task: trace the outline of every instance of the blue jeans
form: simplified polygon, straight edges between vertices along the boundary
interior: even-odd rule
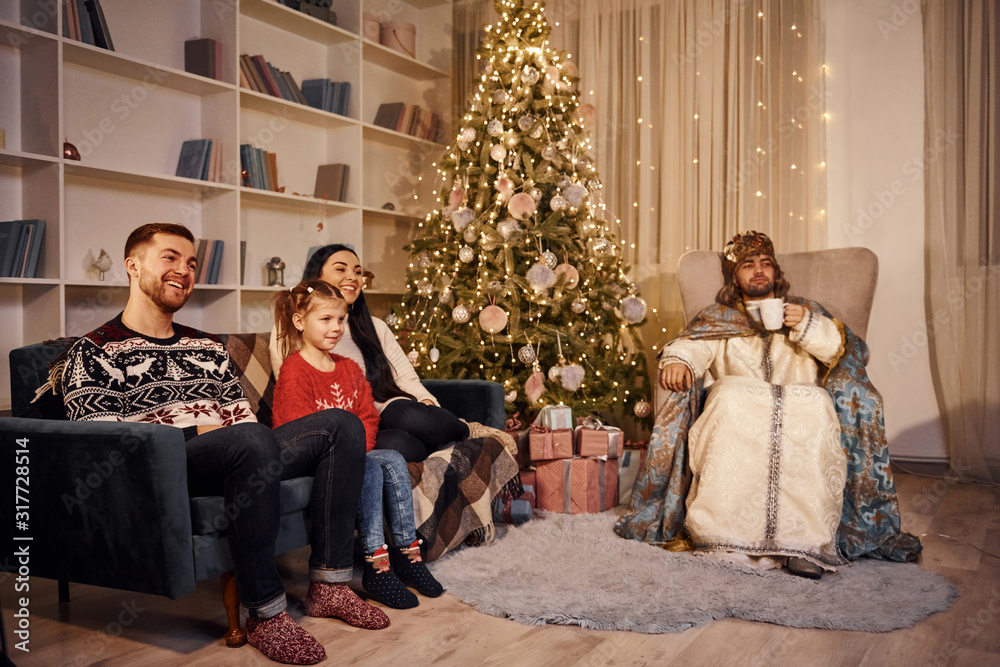
[[[408,547],[416,538],[411,485],[406,463],[401,454],[391,450],[371,450],[366,456],[364,477],[357,517],[358,530],[364,554],[370,554],[386,543],[383,525],[386,518],[391,532],[393,545],[402,548]]]
[[[456,441],[468,438],[469,430],[466,424],[447,410],[443,408],[408,399],[397,399],[389,403],[380,414],[379,428],[376,439],[376,450],[394,450],[402,454],[406,462],[419,462],[424,460],[431,454],[447,446]]]
[[[354,528],[364,469],[365,447],[364,427],[356,416],[343,410],[332,409],[314,413],[272,430],[258,423],[242,423],[201,434],[186,442],[188,482],[190,495],[222,495],[231,517],[226,532],[235,569],[241,603],[251,617],[269,618],[285,609],[285,588],[273,562],[280,518],[280,480],[313,475],[314,479],[310,501],[311,533],[310,580],[343,583],[352,577]]]

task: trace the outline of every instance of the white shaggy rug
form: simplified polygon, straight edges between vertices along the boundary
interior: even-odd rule
[[[618,514],[613,510],[601,514],[569,515],[544,512],[544,517],[507,530],[489,545],[458,550],[429,565],[451,595],[485,613],[530,625],[559,624],[606,630],[627,630],[646,633],[678,632],[729,617],[798,627],[882,632],[911,627],[934,612],[946,610],[959,593],[945,578],[915,565],[862,559],[816,581],[795,576],[782,569],[758,569],[686,553],[674,553],[617,536],[611,529]]]

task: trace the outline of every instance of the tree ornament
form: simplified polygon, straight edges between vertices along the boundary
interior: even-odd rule
[[[538,70],[531,66],[524,66],[521,76],[521,81],[528,85],[534,85],[539,79],[539,74]]]
[[[424,280],[418,286],[417,290],[420,295],[427,298],[431,297],[434,292],[433,284],[428,281]]]
[[[545,388],[544,383],[545,378],[536,361],[535,365],[535,369],[529,378],[525,383],[524,388],[525,394],[531,403],[536,403],[544,392]]]
[[[544,251],[541,255],[542,260],[547,267],[555,269],[558,263],[558,258],[553,252],[549,251]]]
[[[503,104],[507,101],[508,97],[507,92],[503,89],[496,89],[492,95],[492,99],[495,104]]]
[[[535,350],[529,345],[525,345],[520,348],[518,352],[518,356],[519,360],[526,364],[530,364],[534,362],[536,358]]]
[[[452,311],[452,318],[456,323],[463,324],[469,321],[470,318],[470,314],[467,308],[462,304],[458,304]]]
[[[429,252],[425,251],[418,256],[417,265],[419,269],[424,270],[430,267],[434,264],[433,258]]]
[[[497,230],[506,241],[510,240],[522,230],[522,228],[518,222],[514,218],[509,218],[497,224]]]
[[[576,184],[572,184],[563,191],[563,196],[572,208],[579,208],[582,204],[587,193],[587,190],[582,185]]]
[[[537,139],[541,137],[544,130],[541,124],[536,124],[529,133],[529,136],[534,139]]]
[[[609,241],[604,237],[594,237],[588,241],[587,246],[594,255],[601,256],[608,254],[612,251],[612,247]]]
[[[521,116],[518,120],[518,125],[519,129],[526,132],[532,129],[535,122],[534,117],[529,114]]]
[[[497,144],[492,146],[490,150],[490,155],[492,159],[498,162],[502,162],[507,156],[507,151],[505,147],[499,144]]]
[[[525,193],[517,193],[511,197],[507,207],[511,216],[518,220],[522,220],[535,212],[537,206],[535,200],[529,195]]]
[[[639,400],[634,406],[633,410],[635,415],[639,418],[644,418],[649,415],[651,411],[651,407],[650,403],[644,400]]]
[[[543,194],[541,190],[537,188],[532,188],[527,191],[528,195],[533,199],[536,204],[541,201]]]
[[[559,376],[559,381],[562,386],[569,391],[573,392],[581,387],[585,374],[585,370],[582,366],[575,364],[570,364],[562,367]]]
[[[588,180],[587,187],[592,191],[596,191],[601,190],[602,184],[599,178],[593,178]]]
[[[535,263],[527,272],[525,277],[532,289],[536,292],[543,292],[554,285],[556,281],[556,277],[554,271],[543,263]]]
[[[647,304],[641,297],[635,296],[629,296],[622,300],[621,308],[622,316],[629,324],[637,324],[645,319],[647,311]]]
[[[574,61],[570,60],[563,61],[563,70],[565,75],[569,77],[575,78],[579,78],[579,70]]]
[[[558,186],[563,189],[570,187],[573,183],[573,182],[568,174],[562,174],[558,182]]]
[[[461,261],[465,263],[469,263],[473,261],[475,257],[475,252],[471,247],[467,246],[462,246],[459,250],[458,256]]]
[[[468,207],[461,207],[454,211],[451,215],[452,224],[456,231],[461,231],[470,225],[474,219],[475,215],[472,209]]]
[[[518,395],[516,390],[511,390],[505,394],[505,401],[509,403],[513,403],[517,398]]]
[[[394,313],[389,313],[386,317],[384,321],[390,328],[394,328],[398,325],[399,321],[397,315]]]
[[[550,203],[550,208],[554,211],[562,211],[570,207],[567,201],[562,195],[556,195],[551,198]]]
[[[579,273],[577,269],[568,263],[562,263],[555,267],[555,272],[557,279],[562,278],[564,279],[564,285],[566,289],[572,289],[576,287],[579,281]],[[578,313],[583,311],[574,311]]]
[[[454,208],[458,208],[464,200],[465,196],[465,189],[461,187],[455,187],[449,194],[449,205]]]
[[[461,129],[458,140],[459,145],[463,150],[469,146],[476,139],[476,131],[470,127]]]
[[[550,65],[545,68],[545,83],[549,86],[554,87],[560,80],[560,72],[558,67],[554,65]]]
[[[440,293],[439,298],[439,303],[446,305],[450,305],[454,300],[454,293],[449,289],[445,289]]]
[[[593,104],[585,103],[580,105],[579,105],[574,115],[575,119],[584,129],[591,129],[596,125],[597,111]]]
[[[504,291],[504,286],[502,282],[496,280],[488,282],[486,290],[488,294],[494,297],[498,296]]]
[[[420,356],[418,351],[414,349],[407,354],[407,358],[410,363],[413,367],[418,367],[420,360]]]
[[[579,314],[585,312],[587,305],[585,300],[579,297],[576,297],[571,304],[571,310],[575,313]]]
[[[496,188],[500,196],[500,201],[503,202],[510,198],[513,193],[515,183],[509,178],[504,176],[500,178],[496,181]]]
[[[499,120],[493,119],[488,123],[487,128],[487,133],[492,136],[496,137],[503,133],[503,124]]]
[[[463,239],[468,243],[473,243],[477,241],[479,236],[478,232],[473,226],[469,226],[464,230],[463,235]]]
[[[428,357],[432,363],[437,363],[440,357],[440,352],[438,348],[434,347],[429,351]]]
[[[484,308],[479,315],[479,325],[485,331],[492,334],[498,333],[506,327],[508,320],[507,313],[501,308],[495,305],[491,305]]]
[[[550,144],[542,148],[541,153],[542,158],[546,160],[551,161],[555,159],[558,153],[556,147]]]
[[[553,365],[548,371],[548,377],[550,381],[557,382],[559,381],[563,366]]]

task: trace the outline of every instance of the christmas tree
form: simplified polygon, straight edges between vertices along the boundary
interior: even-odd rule
[[[580,104],[577,89],[578,71],[567,54],[548,47],[549,28],[541,3],[521,0],[497,0],[498,25],[486,28],[477,54],[481,75],[460,121],[456,139],[436,165],[440,176],[439,208],[427,216],[419,237],[406,248],[410,253],[407,290],[402,302],[387,319],[423,378],[480,378],[503,383],[509,412],[529,415],[545,404],[569,404],[577,416],[635,415],[643,419],[650,413],[648,377],[638,327],[646,318],[646,305],[628,276],[621,245],[609,225],[591,152],[589,130],[597,113],[592,105]]]

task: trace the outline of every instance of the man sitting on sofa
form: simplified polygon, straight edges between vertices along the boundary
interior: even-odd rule
[[[285,589],[273,561],[280,517],[279,480],[315,475],[310,502],[311,528],[310,586],[304,608],[311,616],[340,618],[357,627],[377,629],[390,625],[387,615],[359,599],[345,584],[352,577],[354,529],[364,471],[365,435],[361,422],[351,413],[334,409],[318,412],[273,430],[257,422],[231,365],[226,350],[217,337],[173,322],[173,316],[191,297],[197,268],[193,235],[185,226],[173,224],[147,224],[133,231],[125,244],[125,265],[129,278],[129,299],[122,314],[77,341],[69,351],[62,377],[62,392],[70,419],[161,423],[183,429],[186,441],[188,486],[192,495],[223,495],[226,507],[239,507],[227,531],[249,643],[273,660],[294,664],[313,664],[325,659],[325,649],[286,613]]]

